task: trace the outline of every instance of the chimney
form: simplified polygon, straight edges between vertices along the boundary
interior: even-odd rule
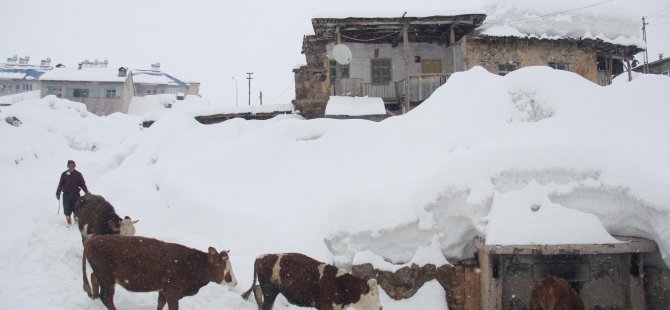
[[[160,63],[158,62],[156,63],[151,65],[151,70],[156,71],[160,71]]]
[[[659,60],[662,60],[664,55],[663,53],[659,53]]]
[[[47,68],[50,67],[51,62],[51,58],[47,57],[46,59],[42,60],[41,61],[41,65],[39,66]]]
[[[106,59],[101,63],[101,67],[106,68],[107,68],[108,64],[108,60]]]
[[[126,77],[127,71],[127,69],[123,67],[120,67],[118,70],[118,77]]]

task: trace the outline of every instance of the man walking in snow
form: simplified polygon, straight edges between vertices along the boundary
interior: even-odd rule
[[[63,207],[68,226],[72,224],[71,215],[74,210],[74,206],[80,195],[80,187],[85,193],[89,193],[82,174],[79,171],[75,170],[76,165],[73,160],[68,160],[67,165],[68,169],[61,174],[60,180],[57,189],[56,196],[58,200],[60,200],[61,192],[63,192]],[[76,214],[75,216],[75,221],[77,221]]]

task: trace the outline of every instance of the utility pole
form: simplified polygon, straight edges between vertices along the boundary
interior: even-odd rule
[[[263,99],[262,91],[260,91],[260,105],[262,105]]]
[[[248,96],[249,100],[248,103],[250,107],[251,101],[250,103],[251,85],[251,80],[254,79],[250,76],[254,73],[247,73],[248,75],[247,80],[248,78],[249,92],[249,98]]]
[[[648,55],[648,50],[646,34],[646,25],[649,25],[646,21],[646,17],[642,16],[642,21],[643,27],[642,25],[643,39],[645,43],[644,58],[643,74],[644,73],[649,73],[648,70],[648,60],[649,62]]]

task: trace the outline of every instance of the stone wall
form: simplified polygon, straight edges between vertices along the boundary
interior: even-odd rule
[[[352,274],[363,277],[368,276],[376,279],[382,289],[392,298],[396,300],[411,298],[427,281],[437,280],[445,290],[445,298],[450,310],[475,310],[480,309],[479,280],[478,270],[475,261],[466,261],[455,265],[445,265],[438,267],[431,264],[420,266],[414,264],[408,267],[404,267],[394,272],[387,271],[383,271],[376,269],[370,264],[356,265],[352,266]]]
[[[295,99],[293,103],[296,111],[299,111],[301,115],[308,119],[315,118],[322,118],[325,114],[325,109],[329,96],[330,90],[330,86],[327,81],[328,75],[326,62],[326,46],[327,42],[319,39],[313,36],[306,36],[303,41],[303,55],[304,53],[308,64],[293,70],[295,83]]]
[[[531,66],[546,66],[551,62],[567,63],[569,71],[574,72],[598,84],[598,76],[596,54],[596,49],[583,40],[573,40],[567,39],[561,40],[533,39],[510,37],[469,36],[466,45],[466,67],[471,68],[475,66],[481,66],[493,73],[498,74],[498,65],[513,63],[519,68]]]

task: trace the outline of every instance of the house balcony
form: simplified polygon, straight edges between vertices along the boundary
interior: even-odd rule
[[[338,83],[331,84],[331,95],[344,96],[358,96],[379,97],[383,99],[385,104],[399,104],[404,101],[407,91],[407,78],[396,82],[390,82],[386,84],[363,83],[363,79],[357,78],[350,78],[346,79],[340,79]],[[445,83],[448,78],[448,75],[416,75],[409,78],[409,98],[411,103],[420,103],[426,99],[439,87]]]

